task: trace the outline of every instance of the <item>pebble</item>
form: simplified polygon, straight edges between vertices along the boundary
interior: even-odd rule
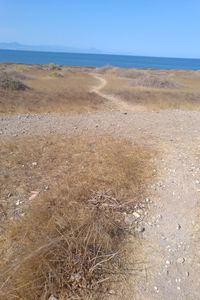
[[[158,294],[159,290],[157,286],[154,286],[154,289]]]
[[[139,226],[135,228],[135,232],[136,232],[140,233],[145,231],[145,227],[141,226]]]
[[[177,263],[182,264],[185,262],[185,258],[181,257],[177,259]]]
[[[132,214],[136,219],[140,218],[140,214],[136,212],[132,212],[134,213]]]
[[[34,166],[37,166],[37,162],[32,162],[33,167]]]
[[[171,263],[168,259],[166,262],[166,265],[170,265]]]
[[[20,203],[20,200],[17,200],[16,202],[16,206],[20,205],[21,201]]]
[[[177,230],[180,230],[181,229],[181,225],[179,223],[177,226]]]
[[[57,298],[52,295],[51,295],[48,300],[58,300],[58,298]]]

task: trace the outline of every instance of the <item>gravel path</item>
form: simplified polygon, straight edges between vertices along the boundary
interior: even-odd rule
[[[200,112],[184,111],[136,112],[130,111],[126,105],[120,102],[120,111],[100,112],[70,117],[64,114],[5,115],[0,115],[0,136],[2,140],[8,137],[56,134],[77,135],[89,134],[96,135],[112,134],[129,138],[135,143],[139,140],[148,145],[153,145],[162,151],[162,158],[157,159],[158,176],[155,183],[149,189],[151,200],[150,208],[141,224],[146,230],[140,234],[141,238],[140,242],[143,267],[146,271],[145,276],[140,278],[137,285],[137,294],[133,297],[128,293],[123,295],[123,299],[167,299],[194,300],[200,298],[200,273],[198,248],[199,238],[199,223],[196,215],[198,211],[200,186],[200,169],[193,156],[200,141]],[[101,79],[99,88],[92,89],[105,98],[99,90],[105,85],[105,81]],[[106,100],[119,101],[111,99],[109,95]]]

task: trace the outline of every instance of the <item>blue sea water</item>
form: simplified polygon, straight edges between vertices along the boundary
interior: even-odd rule
[[[70,53],[43,52],[30,51],[12,50],[0,50],[0,63],[6,62],[30,64],[46,64],[53,63],[61,65],[70,66],[77,66],[81,67],[85,66],[96,67],[100,67],[108,65],[117,66],[115,67],[134,68],[157,69],[172,69],[195,70],[200,70],[200,59],[194,59],[172,58],[149,57],[141,56],[134,56],[102,54],[92,54]]]

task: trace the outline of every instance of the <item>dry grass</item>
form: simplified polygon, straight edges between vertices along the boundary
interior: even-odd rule
[[[0,72],[0,89],[1,89],[5,91],[23,91],[28,89],[28,87],[23,83],[15,78],[9,74],[5,72]]]
[[[165,71],[145,71],[145,78],[149,78],[150,75],[153,79],[156,75],[156,79],[157,78],[153,89],[151,85],[147,86],[137,86],[137,84],[132,85],[134,79],[129,79],[129,77],[125,77],[117,76],[110,75],[106,77],[108,82],[107,86],[103,89],[105,93],[114,95],[127,102],[132,105],[134,110],[151,111],[155,111],[169,109],[200,110],[200,79],[195,72],[191,72]],[[137,82],[144,79],[144,75],[138,75],[134,72],[129,75],[135,77]],[[160,84],[162,85],[163,79],[168,78],[170,81],[170,87],[166,87],[166,80],[164,83],[165,88],[159,88]],[[173,83],[173,89],[171,87],[171,83]],[[179,88],[174,88],[176,85]],[[157,85],[157,88],[154,87]],[[143,71],[139,71],[139,73]]]
[[[108,85],[104,89],[104,93],[115,95],[133,106],[132,110],[153,111],[168,109],[177,109],[200,110],[200,77],[198,71],[179,71],[145,70],[116,68],[109,66],[95,69],[89,68],[82,68],[62,67],[54,65],[42,65],[38,66],[7,64],[2,64],[0,67],[0,72],[7,72],[13,79],[31,87],[31,89],[26,91],[17,91],[0,89],[0,113],[44,113],[59,112],[72,114],[110,110],[110,107],[105,99],[90,91],[92,87],[98,84],[96,80],[92,77],[92,73],[98,73],[102,76],[105,76],[108,81]]]
[[[168,89],[172,89],[179,88],[179,84],[174,80],[172,80],[165,76],[155,75],[145,74],[144,75],[140,75],[135,78],[131,80],[129,84],[132,86],[146,87],[151,88]]]
[[[2,227],[1,232],[0,295],[0,299],[48,299],[50,295],[63,299],[100,299],[109,293],[110,287],[116,273],[122,268],[123,240],[125,236],[125,230],[123,220],[123,212],[133,210],[136,202],[145,197],[147,183],[151,182],[154,168],[153,164],[154,150],[143,146],[132,145],[127,141],[117,141],[109,137],[103,137],[97,141],[95,138],[68,138],[61,136],[33,138],[10,140],[5,140],[0,149],[2,158],[1,167],[1,189]]]
[[[89,75],[82,70],[81,72],[75,68],[64,68],[60,70],[47,66],[27,66],[26,69],[21,67],[20,69],[13,65],[1,66],[7,73],[12,75],[15,80],[21,80],[23,83],[31,88],[30,90],[21,92],[21,91],[6,90],[0,88],[0,113],[33,113],[56,112],[62,112],[70,114],[73,114],[85,112],[91,112],[104,109],[104,99],[103,99],[95,94],[90,92],[91,87],[95,84],[95,80]]]

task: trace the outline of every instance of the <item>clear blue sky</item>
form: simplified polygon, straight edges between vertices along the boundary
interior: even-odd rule
[[[88,48],[93,47],[104,51],[128,53],[139,55],[168,56],[179,57],[196,57],[200,58],[200,0],[89,0],[0,0],[0,42],[11,42],[16,41],[23,44],[40,45],[59,45],[82,48]]]

